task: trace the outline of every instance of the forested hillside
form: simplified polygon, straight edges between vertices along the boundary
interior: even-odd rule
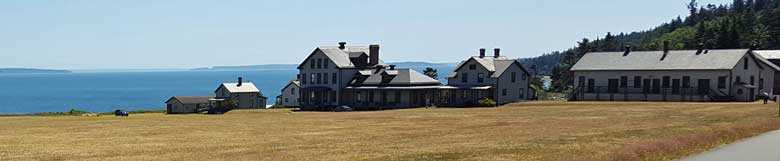
[[[780,0],[734,0],[732,4],[716,5],[710,4],[702,5],[693,0],[687,6],[690,12],[687,16],[674,18],[668,22],[649,30],[617,34],[609,33],[592,41],[586,38],[578,42],[574,48],[522,60],[529,66],[536,66],[540,74],[550,74],[553,79],[552,90],[561,91],[567,89],[572,82],[569,70],[586,52],[609,51],[622,51],[625,46],[632,46],[632,50],[660,50],[663,41],[669,41],[672,50],[689,49],[696,49],[700,43],[711,49],[748,48],[755,46],[762,49],[780,49]]]

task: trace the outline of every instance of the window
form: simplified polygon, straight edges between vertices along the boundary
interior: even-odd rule
[[[727,77],[725,76],[719,76],[718,79],[718,88],[721,89],[725,89],[726,87],[726,81]]]
[[[746,57],[744,60],[743,67],[746,71],[747,70],[749,65],[748,59]]]
[[[750,85],[755,85],[755,77],[754,76],[750,76]]]
[[[608,79],[608,93],[618,93],[619,80],[617,79]]]
[[[468,81],[468,73],[462,73],[461,76],[461,82],[463,83],[467,83]]]
[[[284,102],[289,102],[289,100],[290,99],[286,98],[285,97]]]
[[[477,81],[479,83],[483,83],[484,81],[484,73],[478,73],[477,78],[478,76]]]
[[[672,82],[672,94],[679,94],[680,92],[680,79],[673,79]]]
[[[521,88],[519,90],[519,99],[524,99],[524,90],[525,89]]]
[[[583,76],[579,76],[578,80],[579,78],[579,87],[584,87],[586,83],[585,81],[586,81],[585,77]]]
[[[511,72],[511,82],[514,83],[516,82],[516,72]]]
[[[627,86],[628,79],[627,76],[621,76],[620,79],[620,87],[622,88],[626,88]]]
[[[661,79],[653,79],[652,82],[652,93],[656,94],[660,94],[661,84]]]
[[[759,80],[759,90],[763,90],[764,86],[764,80],[765,79],[761,78]]]
[[[358,92],[355,93],[355,97],[356,97],[355,99],[357,103],[362,103],[363,101],[362,97],[362,93],[358,91]]]
[[[670,88],[670,78],[671,80],[670,76],[663,76],[662,79],[662,88]]]
[[[337,81],[337,77],[336,73],[332,73],[332,83],[334,84],[338,84]]]
[[[323,84],[329,84],[328,79],[328,77],[329,73],[324,73],[323,80]]]
[[[310,59],[310,63],[309,61],[310,65],[311,70],[312,69],[315,69],[316,61],[316,59]]]
[[[310,82],[311,80],[310,84],[316,84],[315,79],[316,81],[316,74],[312,73],[310,75]]]
[[[476,70],[476,65],[475,64],[471,64],[470,66],[469,64],[469,70]]]
[[[692,87],[690,85],[690,76],[683,76],[682,83],[683,88],[688,88]]]
[[[737,76],[734,83],[737,84],[738,84],[742,83],[741,78],[740,76]]]
[[[633,82],[634,80],[634,88],[641,88],[642,81],[642,77],[640,76],[635,76]]]
[[[506,96],[507,94],[507,89],[502,89],[502,96]]]
[[[323,65],[325,69],[329,68],[329,61],[326,60],[328,59],[323,59]]]
[[[292,94],[290,95],[295,95],[296,91],[296,88],[291,88],[290,93]]]
[[[301,84],[307,84],[307,78],[305,73],[303,73],[299,74],[304,76],[302,77],[301,78]]]
[[[592,93],[595,92],[595,80],[593,79],[588,79],[587,89],[588,93]]]
[[[322,74],[321,73],[317,73],[316,76],[316,84],[321,84],[322,83],[322,79],[320,78],[322,78]]]
[[[317,68],[320,69],[322,68],[322,61],[323,63],[322,59],[317,59]]]
[[[527,75],[525,74],[521,74],[521,78],[522,80],[526,80],[527,79]]]
[[[737,94],[743,94],[743,90],[742,89],[738,89],[737,92]]]

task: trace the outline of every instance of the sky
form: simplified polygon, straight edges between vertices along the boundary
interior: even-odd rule
[[[2,0],[0,4],[0,67],[15,67],[69,69],[131,69],[176,68],[269,64],[298,64],[318,46],[336,46],[338,42],[344,41],[351,45],[379,44],[382,59],[387,62],[412,61],[443,62],[457,62],[477,53],[480,47],[491,49],[500,46],[502,55],[519,58],[535,56],[572,47],[583,38],[596,38],[611,32],[615,33],[645,30],[687,13],[686,5],[688,0],[519,0],[394,0],[335,0],[325,1],[303,0],[215,0],[211,1],[191,0],[116,0],[106,1],[84,0]],[[725,4],[731,0],[699,0],[699,3]]]

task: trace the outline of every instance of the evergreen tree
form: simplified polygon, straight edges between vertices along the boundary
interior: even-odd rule
[[[438,79],[438,74],[436,69],[429,67],[428,67],[423,70],[423,74],[429,77],[434,79]]]

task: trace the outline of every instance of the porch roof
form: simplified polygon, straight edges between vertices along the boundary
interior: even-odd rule
[[[461,89],[478,90],[487,90],[493,88],[493,86],[441,86],[443,87],[439,89]]]
[[[347,89],[359,89],[374,90],[372,89],[379,90],[388,89],[388,90],[392,89],[399,90],[421,89],[440,89],[445,86],[436,85],[432,85],[434,86],[386,86],[382,87],[372,86],[362,86],[358,87],[350,86],[344,88]]]

